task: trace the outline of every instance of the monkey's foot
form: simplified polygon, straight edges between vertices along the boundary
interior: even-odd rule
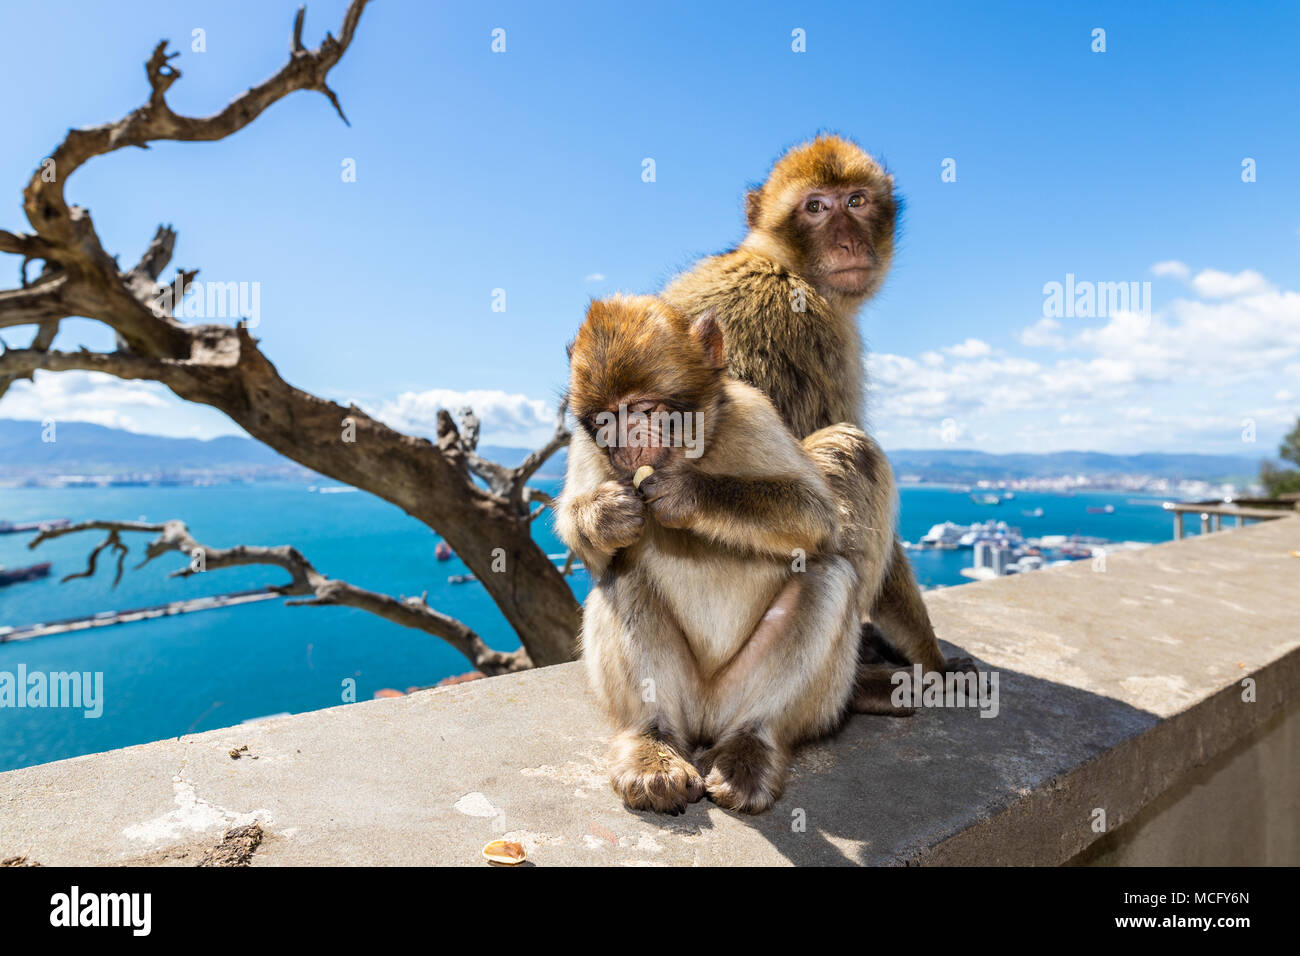
[[[772,746],[752,732],[740,732],[727,738],[704,752],[699,759],[699,765],[704,777],[704,784],[711,799],[722,808],[745,813],[757,814],[769,809],[783,791],[788,761]]]
[[[946,659],[944,669],[946,673],[978,673],[978,669],[973,659],[967,656],[954,656]]]
[[[610,784],[629,808],[676,815],[684,812],[688,804],[698,801],[705,792],[704,782],[697,769],[664,739],[644,735],[623,738],[617,744]]]
[[[892,701],[892,686],[888,692],[876,688],[870,687],[856,689],[850,698],[848,708],[850,713],[898,717],[914,716],[916,708],[912,706],[897,706]]]
[[[897,687],[893,676],[901,672],[910,677],[910,668],[885,663],[871,655],[868,648],[863,647],[857,668],[855,679],[848,702],[849,713],[904,717],[913,715],[917,710],[913,705],[901,706],[894,701]]]

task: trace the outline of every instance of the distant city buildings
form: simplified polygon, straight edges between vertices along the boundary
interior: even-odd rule
[[[961,569],[964,576],[979,580],[1027,572],[1122,550],[1134,550],[1150,546],[1144,542],[1114,542],[1104,538],[1079,535],[1047,535],[1025,538],[1019,528],[1009,526],[1005,521],[989,520],[966,525],[945,522],[935,525],[916,543],[904,542],[904,547],[915,550],[948,550],[971,549],[973,559],[971,567]]]
[[[969,485],[973,490],[1047,492],[1058,494],[1085,491],[1125,491],[1189,499],[1223,498],[1262,493],[1262,487],[1254,484],[1242,486],[1229,482],[1213,482],[1195,479],[1172,479],[1143,474],[1074,474],[1045,477],[979,480]],[[922,476],[913,474],[899,478],[900,483],[922,484],[927,483]]]

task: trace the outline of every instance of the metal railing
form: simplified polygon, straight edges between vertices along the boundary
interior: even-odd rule
[[[1163,508],[1174,515],[1174,540],[1181,540],[1186,534],[1185,519],[1188,514],[1199,514],[1201,535],[1223,530],[1223,517],[1235,518],[1233,527],[1241,527],[1248,521],[1261,521],[1277,519],[1300,510],[1300,501],[1285,499],[1234,499],[1191,502],[1164,502]]]

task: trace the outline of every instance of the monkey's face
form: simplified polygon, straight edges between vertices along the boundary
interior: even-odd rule
[[[594,411],[586,410],[579,418],[579,425],[587,432],[598,447],[605,451],[614,470],[624,478],[630,478],[641,466],[649,466],[660,472],[672,464],[697,458],[702,455],[716,404],[708,409],[671,397],[637,395],[633,393]]]
[[[878,286],[889,266],[889,257],[892,252],[893,202],[882,203],[869,183],[844,186],[815,186],[800,194],[787,221],[787,227],[803,260],[801,272],[821,293],[852,297],[867,296]]]
[[[695,458],[702,454],[705,427],[722,393],[722,359],[720,338],[714,356],[699,335],[720,336],[711,318],[699,334],[685,317],[651,297],[620,296],[594,303],[570,350],[570,407],[579,424],[607,454],[614,470],[627,478],[645,464],[659,470],[678,458]]]
[[[693,420],[692,411],[664,398],[638,398],[630,396],[615,408],[607,409],[603,425],[598,425],[595,434],[598,445],[605,448],[616,471],[629,477],[644,465],[658,470],[664,469],[683,447],[683,431]]]
[[[746,213],[752,236],[758,237],[758,247],[810,282],[823,296],[863,298],[876,292],[890,266],[898,205],[892,177],[869,155],[853,143],[838,136],[823,135],[786,153],[774,166],[765,184],[748,192]]]

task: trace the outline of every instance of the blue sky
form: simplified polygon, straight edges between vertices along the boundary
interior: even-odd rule
[[[180,231],[174,265],[201,269],[200,279],[259,283],[262,346],[288,380],[317,393],[355,402],[409,430],[432,431],[435,408],[474,399],[489,443],[526,444],[545,435],[566,373],[564,349],[592,295],[653,290],[694,257],[728,247],[742,235],[741,195],[783,149],[824,128],[848,134],[886,161],[908,203],[893,275],[862,321],[873,379],[870,418],[885,447],[974,447],[990,450],[1197,450],[1268,455],[1300,410],[1300,12],[1296,3],[1042,4],[507,4],[378,0],[365,12],[352,48],[330,76],[353,126],[344,126],[321,95],[294,93],[233,138],[214,144],[162,144],[100,158],[74,175],[68,196],[91,209],[105,246],[133,264],[160,221]],[[183,77],[168,94],[176,111],[207,115],[284,63],[295,2],[142,2],[88,3],[6,5],[0,15],[0,120],[6,133],[0,153],[0,228],[23,229],[20,188],[69,127],[119,118],[146,98],[142,64],[157,39],[171,37]],[[158,386],[48,374],[0,399],[0,417],[87,419],[155,433],[210,435],[238,431],[217,412],[183,404]],[[1044,317],[1045,283],[1151,282],[1150,314]],[[312,45],[341,22],[342,0],[317,0],[309,5],[305,36]],[[92,323],[68,321],[59,346],[110,347],[110,336]],[[491,30],[506,30],[506,53],[491,53]],[[641,181],[643,158],[655,159],[656,182]],[[791,51],[793,29],[806,31],[806,53]],[[1106,52],[1092,52],[1094,28],[1105,29]],[[1255,160],[1256,182],[1242,182],[1243,159]],[[946,158],[955,160],[956,182],[940,181]],[[506,311],[493,312],[493,289],[505,289]],[[205,52],[191,50],[194,29],[204,30]],[[356,182],[340,173],[354,159]],[[1258,443],[1242,442],[1249,421]]]

